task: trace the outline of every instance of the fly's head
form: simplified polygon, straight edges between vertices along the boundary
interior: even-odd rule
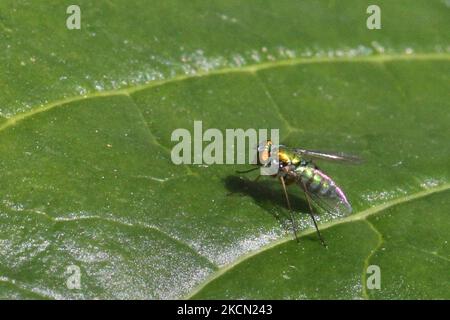
[[[267,140],[262,142],[258,145],[257,152],[258,154],[257,159],[257,163],[259,166],[266,167],[270,167],[274,165],[278,166],[279,164],[278,153],[278,146],[274,145],[271,140]]]

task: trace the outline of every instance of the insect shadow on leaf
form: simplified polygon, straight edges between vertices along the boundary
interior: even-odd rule
[[[284,229],[288,230],[292,229],[288,206],[280,185],[277,180],[271,179],[268,177],[262,177],[257,181],[244,177],[233,175],[229,175],[224,180],[225,187],[229,190],[228,196],[232,196],[251,197],[255,202],[259,206],[266,212],[272,215],[280,224]],[[295,213],[296,219],[296,223],[298,223],[298,214],[307,215],[309,208],[306,199],[302,198],[300,194],[296,194],[292,191],[293,189],[288,189],[289,196],[292,208]],[[316,241],[314,235],[306,237],[309,240]],[[299,192],[301,190],[294,189]]]

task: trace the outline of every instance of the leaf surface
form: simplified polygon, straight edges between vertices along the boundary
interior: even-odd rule
[[[0,298],[158,298],[449,298],[448,271],[450,257],[448,216],[450,105],[449,5],[447,1],[378,1],[382,11],[382,30],[366,29],[368,1],[189,1],[150,1],[78,1],[82,14],[81,30],[66,30],[66,3],[59,1],[3,1],[0,5],[0,82],[3,88],[0,97]],[[288,213],[278,182],[268,178],[254,182],[235,173],[246,165],[174,166],[170,157],[172,131],[180,127],[193,131],[194,120],[201,120],[206,128],[278,128],[286,146],[347,152],[364,157],[364,165],[349,166],[320,162],[319,166],[342,186],[354,208],[354,214],[342,221],[325,214],[319,216],[329,248],[324,250],[311,228],[301,191],[293,186],[289,191],[303,235],[299,244],[292,240]],[[381,290],[366,289],[368,264],[381,267]],[[68,289],[69,266],[80,267],[81,289]]]

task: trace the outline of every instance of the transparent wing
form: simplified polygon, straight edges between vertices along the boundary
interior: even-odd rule
[[[324,197],[318,194],[313,193],[306,191],[310,197],[313,203],[322,210],[329,213],[334,217],[341,217],[348,216],[352,211],[352,207],[347,203],[338,198],[334,198]]]
[[[362,162],[362,159],[356,156],[343,153],[339,152],[334,153],[332,152],[326,152],[310,150],[303,149],[297,148],[292,148],[291,150],[295,153],[306,158],[313,159],[320,159],[334,161],[344,162],[358,164]]]
[[[349,215],[352,211],[352,208],[346,197],[344,193],[340,187],[336,185],[334,181],[319,170],[315,170],[316,174],[320,174],[323,178],[327,180],[330,186],[327,190],[321,190],[309,184],[300,181],[300,185],[301,187],[317,207],[318,207],[324,211],[327,212],[336,217],[340,217]]]

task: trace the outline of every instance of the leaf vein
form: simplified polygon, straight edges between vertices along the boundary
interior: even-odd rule
[[[75,96],[59,100],[46,104],[37,107],[33,107],[28,111],[20,113],[6,119],[0,126],[0,132],[5,130],[28,118],[40,113],[48,111],[54,108],[69,104],[74,102],[99,97],[107,97],[123,95],[128,96],[136,92],[168,84],[191,79],[218,75],[238,73],[255,73],[259,71],[281,67],[285,67],[306,64],[362,62],[370,63],[382,63],[390,61],[450,61],[450,54],[440,53],[424,53],[422,54],[395,54],[371,55],[348,57],[325,57],[303,58],[295,58],[268,62],[240,67],[233,67],[225,68],[204,72],[199,72],[195,74],[181,75],[162,80],[157,80],[133,86],[117,89],[92,92],[82,96]]]
[[[431,195],[432,194],[445,191],[450,189],[450,182],[436,187],[426,189],[407,196],[401,197],[356,213],[343,219],[331,221],[320,225],[321,230],[327,229],[338,225],[357,221],[366,220],[368,217],[381,212],[395,206]],[[240,257],[240,258],[231,263],[220,268],[198,286],[193,289],[184,299],[189,299],[199,292],[211,282],[218,278],[230,270],[236,267],[241,263],[251,258],[268,250],[272,249],[289,241],[293,241],[292,236],[286,236],[272,242],[267,245]],[[310,228],[298,233],[298,237],[301,238],[313,233],[316,232],[314,228]]]
[[[9,278],[4,276],[0,276],[0,282],[2,282],[10,285],[21,291],[33,294],[34,295],[43,299],[52,299],[53,297],[46,295],[40,292],[37,292],[31,289],[18,285],[16,280],[12,280]]]
[[[141,228],[154,233],[157,233],[185,248],[190,252],[201,258],[203,260],[211,267],[214,269],[218,268],[215,264],[206,257],[202,255],[196,250],[187,243],[177,238],[155,226],[139,223],[130,223],[111,218],[94,215],[85,216],[67,217],[54,217],[45,212],[39,210],[27,209],[18,211],[9,206],[7,208],[15,212],[24,212],[39,215],[50,221],[54,223],[63,223],[80,221],[89,220],[98,220],[107,222],[118,225],[123,227],[134,228]]]
[[[425,254],[430,255],[436,258],[438,258],[447,262],[450,262],[450,259],[441,255],[438,254],[438,253],[425,250],[409,244],[407,244],[407,246],[417,251],[421,252]]]
[[[370,298],[367,291],[367,270],[369,266],[370,260],[381,247],[384,242],[383,236],[382,236],[381,232],[377,229],[373,223],[366,219],[364,221],[368,224],[372,231],[377,235],[378,241],[374,249],[372,250],[364,261],[364,267],[362,273],[362,280],[363,296],[366,300]]]
[[[269,90],[267,86],[258,74],[259,73],[255,73],[255,76],[260,84],[265,94],[271,103],[274,107],[278,115],[285,124],[288,132],[287,131],[288,136],[291,132],[296,131],[286,118],[281,111],[281,109],[277,102],[274,100],[273,96]]]

